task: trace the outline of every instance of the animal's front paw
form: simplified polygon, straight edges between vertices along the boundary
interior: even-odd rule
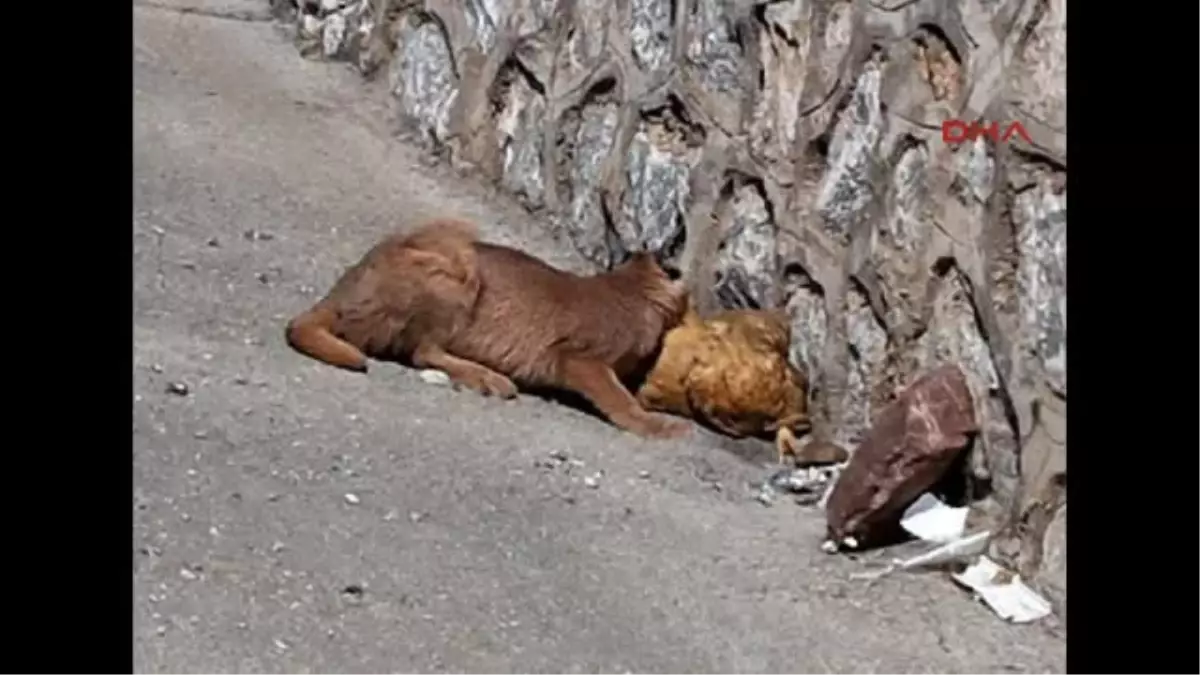
[[[504,399],[511,399],[517,396],[518,390],[515,384],[508,378],[502,375],[495,373],[490,373],[482,379],[479,389],[485,395],[498,397]]]
[[[692,424],[686,420],[666,415],[652,415],[645,422],[641,431],[643,436],[658,439],[678,439],[689,435],[692,430]]]

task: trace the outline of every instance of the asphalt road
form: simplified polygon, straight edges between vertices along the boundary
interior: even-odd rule
[[[265,4],[229,0],[203,9],[238,10],[231,18],[135,4],[135,380],[134,425],[135,668],[137,672],[1040,672],[1065,669],[1064,641],[1041,626],[1008,626],[942,577],[901,575],[868,587],[847,577],[865,563],[820,553],[821,514],[784,501],[768,508],[750,499],[750,486],[767,472],[704,432],[682,442],[643,442],[577,410],[527,396],[505,403],[425,382],[415,372],[380,363],[366,376],[341,372],[294,355],[281,340],[284,320],[308,304],[379,235],[428,215],[452,213],[476,219],[490,239],[518,244],[563,266],[578,265],[565,247],[501,196],[424,161],[419,151],[388,135],[379,97],[343,66],[303,61],[265,14]],[[551,452],[573,460],[544,467]]]

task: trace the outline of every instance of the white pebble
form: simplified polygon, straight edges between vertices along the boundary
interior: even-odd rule
[[[356,505],[360,503],[360,498],[356,494],[352,493],[346,493],[344,497],[346,502],[352,505]]]
[[[436,385],[446,385],[450,384],[450,378],[445,372],[435,369],[425,369],[420,371],[419,376],[425,383]]]
[[[196,574],[191,570],[183,567],[180,571],[180,575],[183,579],[191,581],[198,578]]]

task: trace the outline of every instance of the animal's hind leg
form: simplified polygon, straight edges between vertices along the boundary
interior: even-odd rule
[[[807,415],[803,413],[798,413],[783,418],[768,427],[776,430],[775,443],[778,455],[779,464],[785,464],[787,458],[791,458],[791,462],[794,466],[799,459],[798,444],[795,431],[807,431],[811,429],[811,423]]]
[[[432,368],[444,371],[453,382],[470,388],[484,395],[493,395],[506,399],[514,398],[518,392],[516,385],[508,378],[480,364],[451,355],[440,347],[427,342],[418,347],[414,352],[412,358],[413,364],[420,368]]]
[[[776,436],[775,443],[778,455],[778,463],[782,465],[788,464],[786,460],[790,458],[793,465],[795,464],[797,455],[797,441],[795,436],[791,429],[785,426],[781,426],[777,431]]]
[[[678,438],[690,431],[691,425],[684,420],[647,412],[627,389],[623,387],[612,369],[603,363],[584,359],[565,359],[561,365],[562,386],[583,395],[615,425],[642,436],[657,438]]]

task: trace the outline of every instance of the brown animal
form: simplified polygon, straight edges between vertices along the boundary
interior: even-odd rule
[[[521,387],[569,390],[584,396],[614,424],[644,437],[677,437],[691,430],[686,421],[647,412],[621,382],[644,372],[658,352],[663,333],[679,323],[687,302],[683,285],[671,280],[650,254],[640,253],[612,271],[588,277],[559,270],[519,250],[478,241],[474,226],[457,220],[435,220],[408,234],[397,234],[382,240],[340,278],[325,298],[289,322],[285,333],[289,345],[297,351],[334,366],[365,372],[368,357],[406,362],[416,367],[443,370],[454,382],[488,395],[512,398]]]
[[[807,381],[804,375],[788,361],[787,353],[791,336],[789,323],[777,312],[754,310],[735,310],[722,312],[705,320],[689,307],[681,324],[666,334],[660,356],[637,394],[638,401],[647,408],[700,419],[732,437],[759,436],[774,432],[780,463],[788,456],[798,457],[795,432],[811,428],[807,408]]]

